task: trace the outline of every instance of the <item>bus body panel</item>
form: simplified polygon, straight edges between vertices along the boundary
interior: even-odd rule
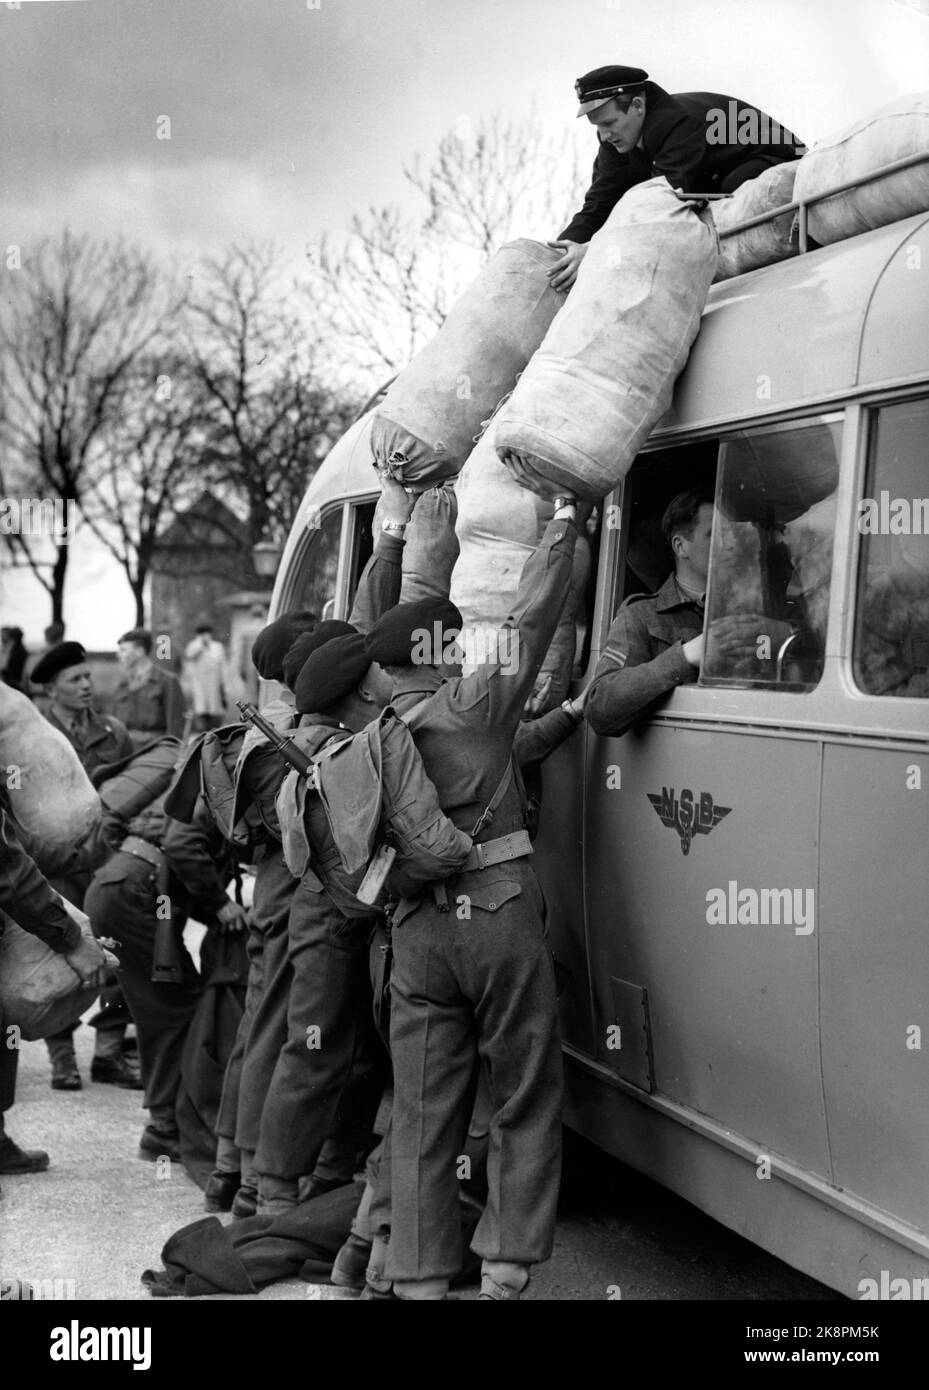
[[[609,1045],[614,978],[637,982],[647,989],[656,1090],[757,1142],[758,1154],[775,1150],[823,1177],[830,1176],[819,1060],[817,936],[800,919],[815,910],[819,805],[820,746],[815,741],[757,738],[748,731],[711,732],[665,724],[613,739],[591,739],[586,862],[588,929],[600,1062],[622,1055]],[[776,792],[793,788],[788,814]],[[610,768],[621,769],[621,788],[609,774]]]
[[[825,750],[821,857],[822,907],[819,948],[822,960],[822,1056],[830,1139],[836,1184],[929,1232],[929,1102],[929,755],[900,749],[881,749],[831,744]]]

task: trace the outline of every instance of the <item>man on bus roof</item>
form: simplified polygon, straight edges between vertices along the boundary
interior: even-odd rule
[[[591,71],[577,80],[574,87],[580,102],[577,117],[585,115],[597,131],[600,144],[584,204],[552,244],[565,252],[548,273],[554,287],[566,291],[573,283],[591,237],[602,227],[615,205],[632,186],[663,174],[673,188],[689,194],[729,193],[775,164],[800,158],[806,148],[794,134],[758,108],[722,93],[696,92],[669,94],[639,68],[611,64]]]

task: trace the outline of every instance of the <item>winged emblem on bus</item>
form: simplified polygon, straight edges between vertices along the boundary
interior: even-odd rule
[[[680,837],[682,853],[689,854],[694,835],[708,835],[733,808],[718,805],[710,792],[694,793],[690,788],[682,788],[679,796],[675,795],[674,788],[663,787],[660,794],[647,793],[648,798],[663,824],[676,830]]]

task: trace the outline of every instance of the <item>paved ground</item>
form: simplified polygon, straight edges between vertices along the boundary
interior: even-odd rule
[[[76,1299],[150,1299],[138,1278],[144,1268],[158,1265],[160,1249],[171,1232],[203,1215],[202,1194],[177,1163],[167,1175],[137,1157],[137,1143],[145,1118],[138,1094],[89,1082],[92,1030],[80,1028],[76,1040],[85,1089],[79,1093],[51,1092],[45,1044],[23,1045],[16,1105],[9,1118],[9,1130],[20,1142],[49,1150],[52,1166],[42,1175],[3,1178],[0,1206],[0,1278],[73,1281]],[[551,1300],[606,1299],[617,1285],[623,1300],[829,1299],[838,1295],[799,1274],[697,1212],[693,1207],[585,1145],[568,1141],[564,1188],[555,1257],[535,1275],[530,1297]],[[260,1300],[352,1298],[352,1294],[290,1280],[253,1295]]]

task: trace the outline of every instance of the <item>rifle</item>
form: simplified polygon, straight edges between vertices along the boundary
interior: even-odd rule
[[[240,711],[243,719],[252,724],[261,731],[283,759],[303,777],[307,780],[314,789],[318,789],[318,780],[314,763],[294,742],[290,737],[280,732],[262,716],[256,706],[251,702],[236,700],[236,704]]]
[[[316,765],[288,736],[281,733],[261,715],[256,706],[249,702],[237,700],[236,704],[244,719],[260,730],[284,760],[302,776],[313,790],[320,790]],[[377,902],[396,855],[395,849],[388,845],[381,845],[376,851],[356,892],[356,896],[360,902],[371,905]]]

